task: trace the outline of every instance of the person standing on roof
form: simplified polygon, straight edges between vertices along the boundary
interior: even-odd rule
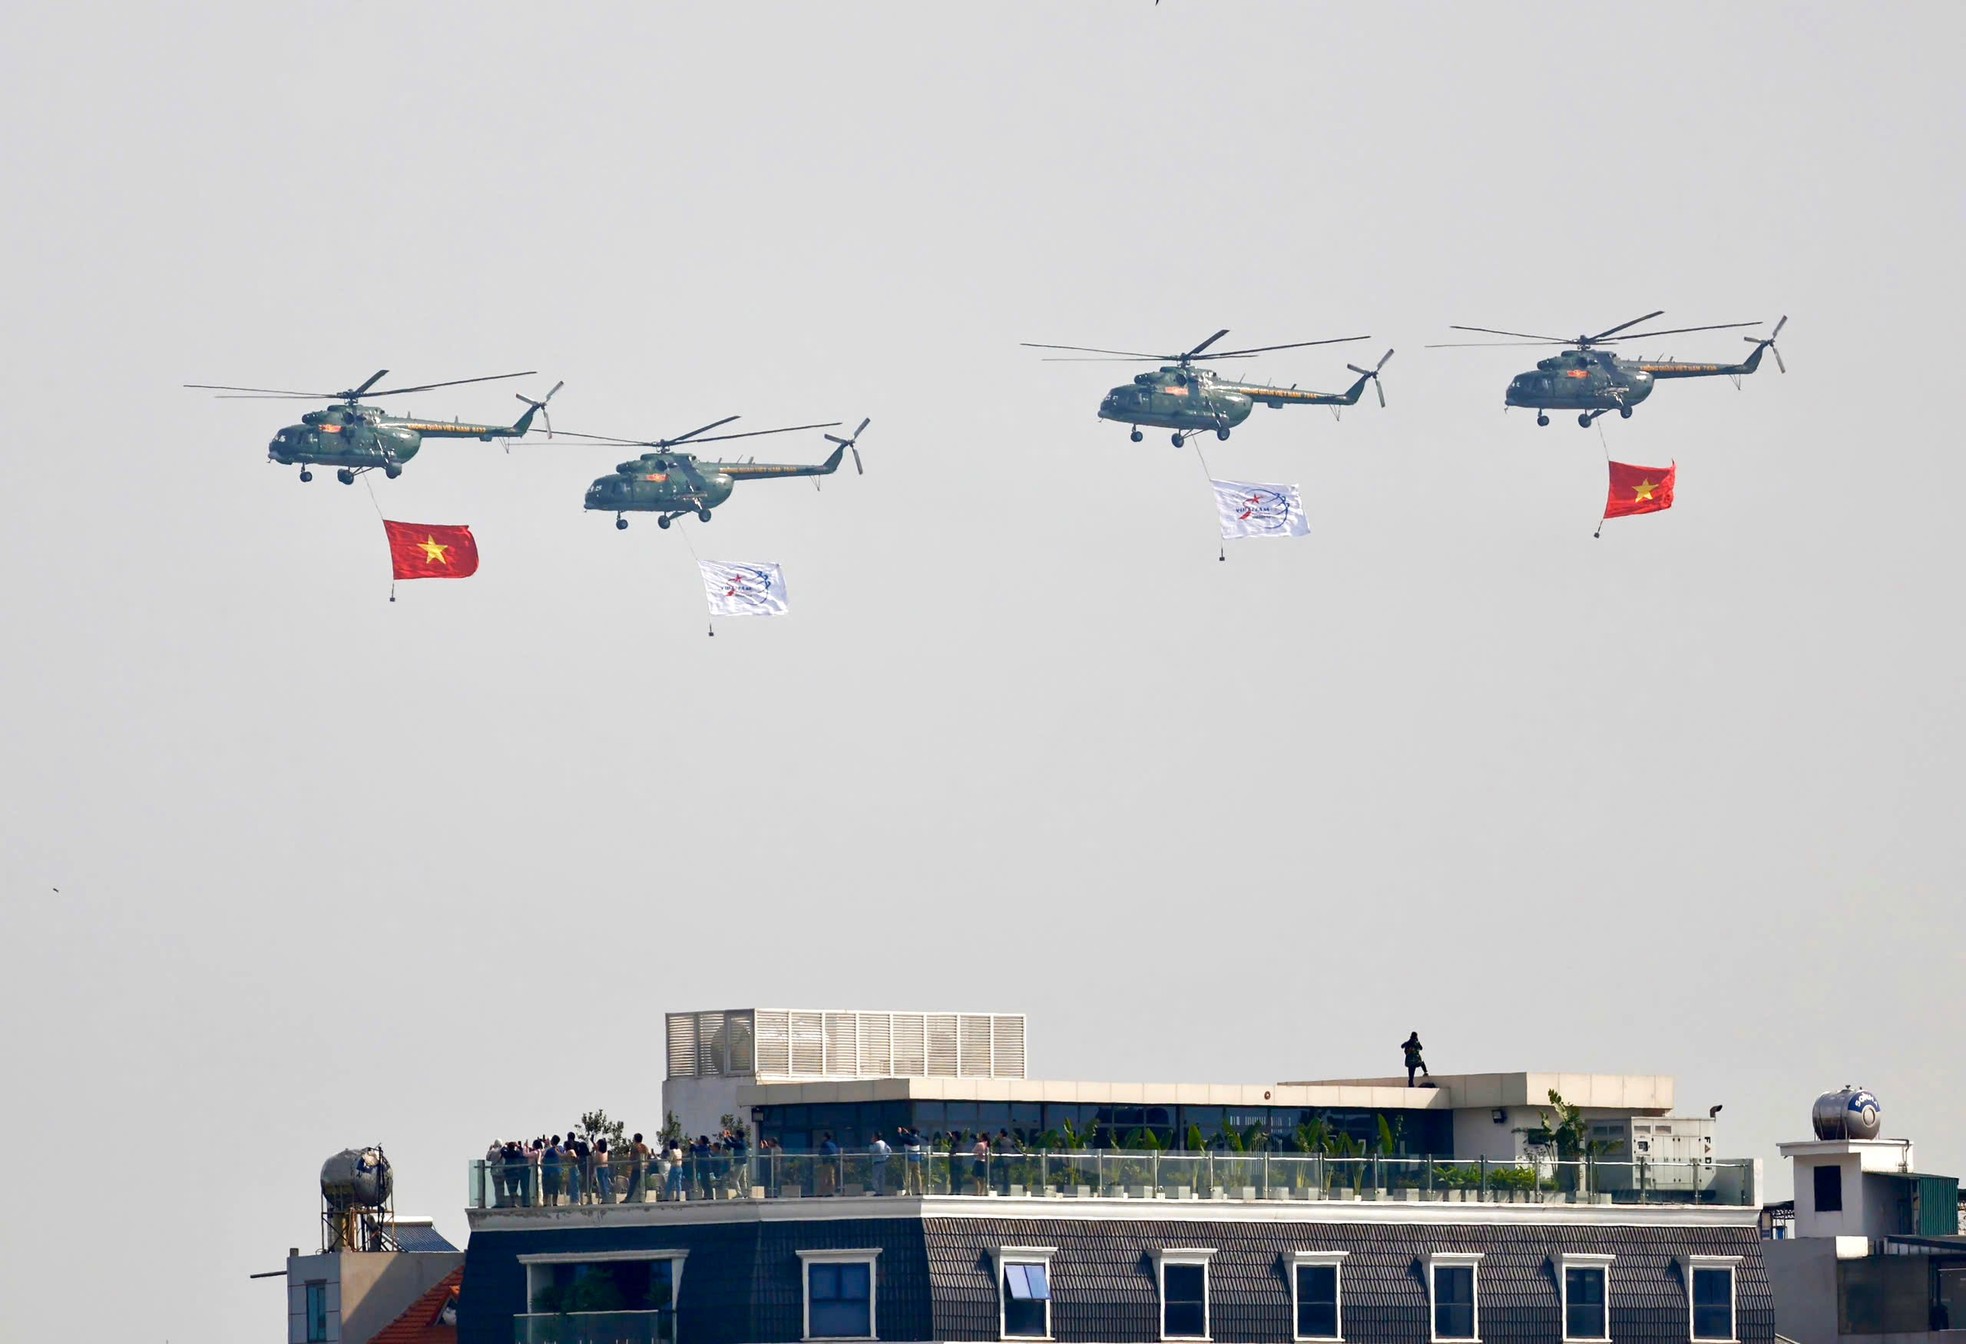
[[[1402,1045],[1404,1060],[1408,1078],[1407,1087],[1414,1087],[1416,1070],[1420,1076],[1431,1079],[1422,1056],[1423,1046],[1415,1030]]]
[[[876,1131],[869,1149],[872,1174],[873,1193],[878,1196],[886,1195],[886,1180],[887,1166],[892,1150],[882,1136],[881,1131]]]

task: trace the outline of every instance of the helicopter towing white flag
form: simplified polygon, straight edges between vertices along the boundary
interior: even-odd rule
[[[1210,480],[1215,492],[1222,538],[1306,536],[1310,530],[1297,485]]]
[[[745,563],[698,560],[711,616],[779,616],[788,614],[788,597],[781,567],[774,563]]]

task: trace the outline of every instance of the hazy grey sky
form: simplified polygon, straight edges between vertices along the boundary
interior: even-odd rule
[[[0,1341],[60,1335],[246,1344],[279,1337],[280,1288],[244,1277],[315,1241],[318,1163],[346,1144],[382,1141],[399,1163],[401,1204],[463,1240],[464,1163],[497,1136],[560,1128],[589,1106],[657,1125],[663,1010],[744,1004],[1025,1009],[1040,1076],[1254,1080],[1387,1071],[1416,1027],[1436,1068],[1673,1072],[1687,1110],[1725,1102],[1722,1151],[1770,1161],[1821,1087],[1865,1082],[1932,1171],[1966,1167],[1960,1070],[1960,460],[1953,406],[1961,293],[1960,5],[1377,6],[1129,4],[24,7],[0,53],[7,469],[0,497],[4,1149]],[[871,415],[865,478],[747,484],[695,541],[705,556],[783,563],[794,614],[703,633],[701,591],[682,536],[582,513],[581,492],[617,454],[563,445],[434,444],[379,495],[392,518],[473,524],[485,559],[477,579],[387,591],[386,547],[367,492],[265,465],[264,443],[296,407],[206,400],[183,381],[342,387],[385,365],[410,383],[537,367],[561,426],[655,436],[737,412],[752,426]],[[1252,345],[1371,332],[1370,345],[1267,356],[1249,371],[1322,387],[1390,345],[1389,409],[1261,411],[1208,459],[1219,476],[1302,483],[1314,535],[1216,553],[1211,500],[1193,455],[1093,419],[1124,365],[1042,364],[1019,340],[1173,349],[1224,326]],[[1793,373],[1668,386],[1605,435],[1621,461],[1680,464],[1677,507],[1591,533],[1605,490],[1599,434],[1501,412],[1502,387],[1537,351],[1423,351],[1453,324],[1592,331],[1658,307],[1677,325],[1794,316],[1782,345]],[[518,409],[501,384],[400,399],[389,410],[480,418]],[[1644,352],[1738,358],[1737,332]],[[801,460],[825,447],[812,433],[772,445]]]

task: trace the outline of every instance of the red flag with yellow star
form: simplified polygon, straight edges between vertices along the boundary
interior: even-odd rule
[[[1609,492],[1604,517],[1609,518],[1664,510],[1672,507],[1677,463],[1663,469],[1615,462],[1609,462]]]
[[[385,520],[395,579],[446,578],[464,578],[476,573],[479,554],[469,526],[416,524]]]

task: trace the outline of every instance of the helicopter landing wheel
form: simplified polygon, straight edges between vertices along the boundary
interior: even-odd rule
[[[304,469],[299,472],[299,480],[304,483],[309,482],[314,478],[310,471]]]
[[[617,530],[626,530],[629,525],[627,520],[623,517],[618,516],[615,523]],[[666,527],[666,520],[664,523]]]
[[[1229,439],[1230,435],[1230,430],[1226,428],[1218,428],[1215,432],[1218,440],[1225,441]]]
[[[1536,418],[1536,425],[1544,427],[1549,425],[1550,421],[1547,414],[1539,412]]]
[[[352,485],[355,478],[353,472],[345,468],[341,469],[337,469],[336,477],[339,482],[345,485]]]
[[[1590,427],[1593,417],[1588,413],[1579,414],[1578,421],[1579,425],[1586,428]]]
[[[671,525],[671,517],[668,515],[660,515],[658,518],[658,526],[663,529],[668,529]],[[626,523],[625,518],[617,524],[625,527]]]
[[[1185,438],[1183,434],[1176,432],[1171,437],[1172,445],[1178,449],[1184,446]]]
[[[712,515],[711,510],[707,507],[702,507],[697,510],[697,515],[700,521],[704,523],[711,521]]]
[[[1624,419],[1630,419],[1633,413],[1633,408],[1627,405],[1625,406],[1620,406],[1619,411],[1620,417]]]
[[[1130,432],[1130,441],[1136,443],[1141,442],[1145,436],[1136,428]]]
[[[397,464],[391,463],[385,465],[384,470],[387,479],[396,479],[402,474],[402,467]]]

